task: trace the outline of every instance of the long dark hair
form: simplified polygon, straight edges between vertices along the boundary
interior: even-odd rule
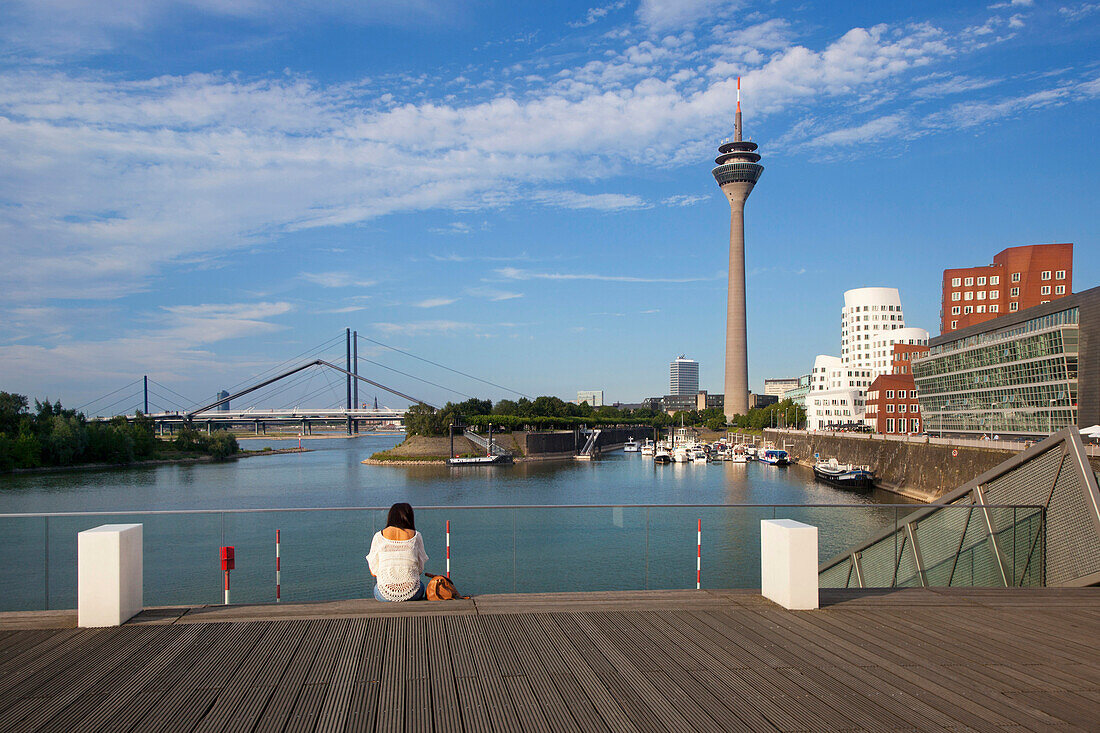
[[[388,513],[387,522],[387,526],[389,526],[412,531],[416,531],[414,520],[414,512],[412,506],[408,503],[400,502],[392,505]]]

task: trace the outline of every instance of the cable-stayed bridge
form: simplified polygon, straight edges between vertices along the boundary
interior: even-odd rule
[[[348,330],[247,378],[205,400],[194,400],[169,387],[146,376],[77,408],[105,420],[121,415],[133,420],[140,411],[154,420],[161,433],[182,425],[266,432],[267,427],[296,428],[303,434],[310,434],[315,427],[330,428],[344,426],[349,434],[381,427],[397,427],[402,423],[408,405],[422,403],[433,406],[431,401],[418,397],[431,386],[433,395],[442,391],[459,399],[472,397],[462,391],[359,355],[360,342],[420,364],[522,396],[525,394]],[[386,382],[413,383],[413,387],[394,388],[360,373],[361,368],[375,376],[384,370]]]

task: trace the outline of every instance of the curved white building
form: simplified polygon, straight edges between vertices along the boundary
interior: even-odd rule
[[[815,359],[810,392],[807,396],[807,428],[816,430],[852,422],[864,422],[866,390],[877,376],[891,372],[891,349],[896,342],[927,345],[929,334],[925,329],[906,327],[899,292],[896,288],[869,287],[845,291],[842,313],[841,357],[820,355]]]

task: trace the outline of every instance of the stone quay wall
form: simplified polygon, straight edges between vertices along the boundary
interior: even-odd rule
[[[785,447],[802,465],[813,466],[815,452],[823,459],[835,458],[842,462],[870,466],[875,472],[875,486],[915,499],[931,502],[1014,456],[1017,450],[993,447],[996,441],[990,441],[990,447],[957,446],[919,442],[907,442],[884,439],[880,436],[824,433],[805,433],[765,430],[765,439],[779,447]]]

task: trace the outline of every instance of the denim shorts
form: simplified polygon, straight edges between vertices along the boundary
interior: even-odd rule
[[[411,601],[423,600],[425,596],[425,587],[422,581],[421,581],[415,594],[408,600]],[[376,584],[373,591],[374,598],[379,601],[390,602],[389,599],[384,598],[380,593],[379,586]]]

